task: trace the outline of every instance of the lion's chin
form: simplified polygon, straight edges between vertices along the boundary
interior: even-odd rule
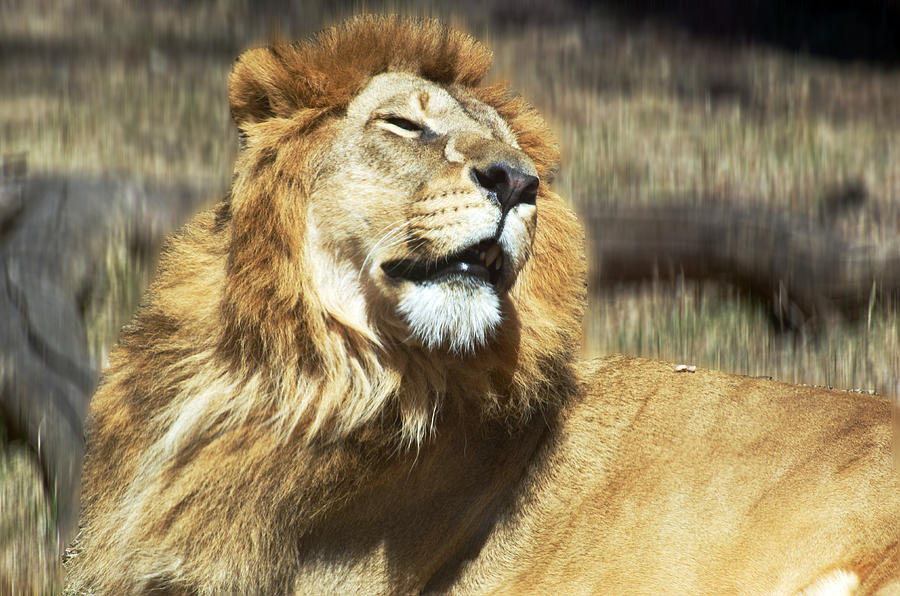
[[[484,345],[500,324],[502,320],[500,299],[494,288],[487,284],[473,279],[453,278],[436,282],[420,284],[408,282],[398,305],[398,311],[408,326],[411,340],[416,340],[426,348],[436,350],[442,349],[459,354],[471,354]]]

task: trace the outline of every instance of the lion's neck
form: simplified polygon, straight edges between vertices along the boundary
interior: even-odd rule
[[[294,311],[281,313],[274,326],[271,319],[257,324],[253,331],[259,341],[228,341],[237,324],[226,322],[219,351],[231,365],[227,375],[268,398],[249,400],[268,411],[278,435],[285,441],[301,433],[309,443],[341,441],[376,425],[404,447],[417,447],[439,430],[436,421],[459,410],[487,419],[502,420],[517,426],[538,411],[559,406],[572,385],[567,353],[559,352],[556,359],[546,358],[524,364],[515,337],[501,336],[475,356],[461,357],[400,343],[379,344],[334,320],[320,321],[316,328]],[[238,406],[245,401],[235,394]],[[297,341],[305,344],[298,350]],[[226,320],[230,313],[223,309]]]
[[[360,460],[330,478],[348,492],[340,496],[321,490],[304,490],[308,506],[310,494],[322,495],[323,514],[309,520],[308,532],[299,547],[300,553],[316,553],[315,558],[304,561],[296,583],[301,586],[315,576],[317,582],[338,583],[344,587],[353,586],[356,576],[369,592],[374,592],[373,577],[382,585],[384,593],[403,593],[439,589],[454,578],[462,565],[475,555],[501,515],[517,496],[517,487],[530,466],[546,434],[547,419],[536,415],[513,431],[505,424],[484,422],[464,416],[443,417],[434,435],[416,449],[394,452],[375,463],[370,457],[363,466]],[[345,444],[345,448],[371,454],[370,446]],[[340,456],[343,460],[354,461],[345,454]],[[347,482],[352,475],[355,489]]]

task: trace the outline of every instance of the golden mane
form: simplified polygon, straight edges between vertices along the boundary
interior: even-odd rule
[[[523,100],[511,97],[503,86],[476,87],[490,64],[490,52],[470,37],[431,21],[421,22],[391,18],[361,17],[323,33],[311,42],[247,51],[237,63],[231,81],[232,114],[249,139],[237,166],[231,204],[232,232],[224,308],[224,334],[217,354],[249,378],[266,362],[278,372],[280,385],[263,393],[290,397],[287,401],[272,405],[278,419],[291,422],[285,426],[285,437],[302,421],[309,439],[323,432],[333,438],[344,437],[374,417],[383,415],[390,402],[395,401],[405,443],[420,443],[441,405],[434,401],[446,392],[447,380],[409,373],[436,368],[428,357],[396,345],[392,351],[364,330],[348,328],[331,317],[316,292],[287,261],[294,261],[304,252],[305,205],[302,200],[283,201],[282,196],[305,196],[305,162],[327,131],[328,116],[340,113],[372,76],[388,71],[410,72],[442,84],[465,86],[475,97],[495,108],[511,127],[523,151],[533,160],[542,180],[541,195],[550,198],[549,183],[558,158],[556,143],[542,118]],[[536,377],[548,377],[540,368],[558,369],[561,362],[571,360],[578,348],[582,296],[580,242],[554,249],[570,253],[571,270],[559,269],[565,279],[557,288],[577,288],[571,298],[570,319],[560,324],[554,335],[565,335],[565,341],[541,336],[543,324],[537,320],[523,324],[538,334],[537,353],[558,352],[520,368],[532,368],[513,393],[514,406],[495,404],[503,414],[527,415],[531,406],[549,398]],[[305,391],[306,399],[297,400],[291,386],[322,376],[320,371],[344,371],[316,391]],[[581,233],[575,219],[561,210],[542,224],[546,242],[535,242],[539,248],[552,241],[554,220]],[[471,376],[463,393],[487,393],[501,399],[497,392]],[[297,378],[280,371],[300,371]]]

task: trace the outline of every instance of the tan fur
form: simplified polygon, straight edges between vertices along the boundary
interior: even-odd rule
[[[898,484],[890,466],[890,409],[886,401],[706,372],[679,376],[669,365],[619,357],[577,364],[585,284],[580,227],[567,205],[547,188],[558,156],[548,129],[532,108],[500,87],[479,87],[491,54],[469,37],[431,22],[362,18],[324,33],[310,43],[248,51],[236,64],[231,81],[231,110],[245,141],[229,198],[196,218],[168,242],[147,301],[120,339],[91,407],[81,534],[69,566],[72,589],[102,593],[463,593],[816,593],[859,586],[859,594],[898,584]],[[379,264],[402,257],[441,260],[498,227],[507,276],[500,291],[443,282],[426,287],[386,279]],[[537,205],[519,204],[503,217],[474,185],[471,170],[499,160],[539,176]],[[426,124],[436,135],[421,139],[391,118],[397,115]],[[439,312],[430,310],[433,296],[443,297]]]

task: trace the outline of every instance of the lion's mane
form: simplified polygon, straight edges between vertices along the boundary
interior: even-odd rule
[[[250,50],[236,63],[230,82],[231,111],[243,138],[230,197],[197,217],[167,242],[145,303],[121,336],[91,407],[84,481],[82,532],[69,568],[73,587],[117,594],[152,587],[166,577],[227,591],[250,592],[281,590],[298,555],[293,537],[305,534],[321,516],[373,478],[396,454],[425,445],[448,415],[512,427],[555,408],[573,391],[571,364],[580,347],[584,276],[580,227],[574,215],[548,187],[559,154],[543,119],[523,100],[512,96],[503,85],[479,86],[492,58],[488,50],[467,36],[433,22],[366,17],[329,30],[310,42]],[[541,181],[538,197],[539,220],[532,255],[509,294],[502,327],[477,357],[454,357],[395,342],[343,323],[328,307],[339,297],[323,296],[306,273],[306,219],[311,158],[330,134],[328,125],[375,74],[402,70],[446,86],[460,86],[499,112],[537,168]]]

